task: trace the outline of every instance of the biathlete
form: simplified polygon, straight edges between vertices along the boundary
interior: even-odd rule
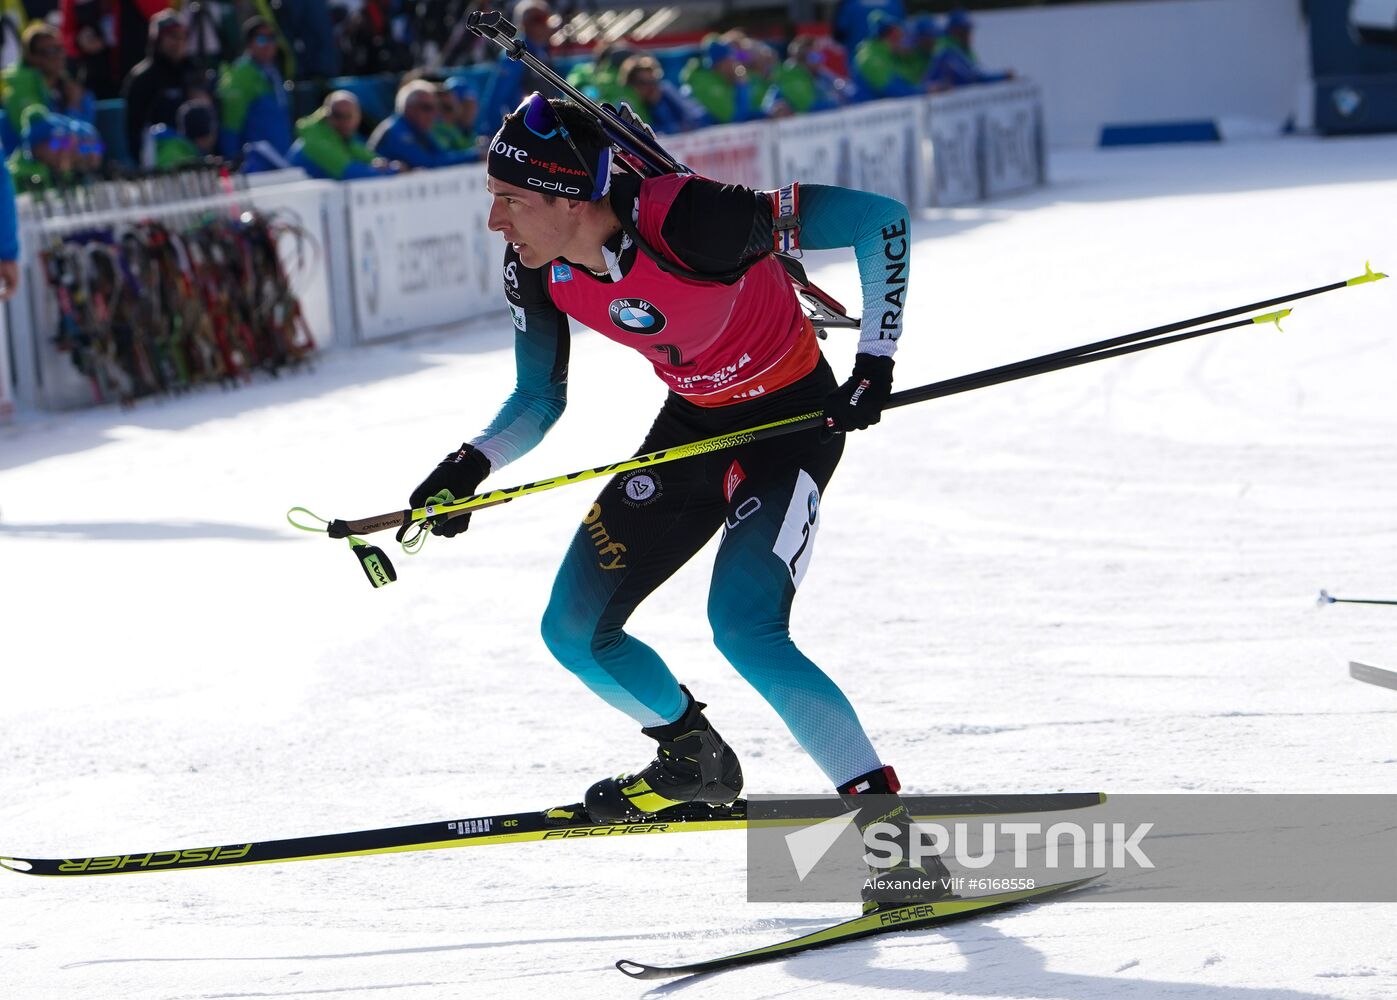
[[[506,239],[502,279],[516,331],[517,385],[485,432],[451,452],[410,495],[413,508],[476,494],[483,479],[536,446],[565,410],[571,317],[647,358],[670,391],[638,453],[646,453],[821,409],[827,426],[615,476],[589,507],[561,565],[542,624],[543,639],[554,656],[600,697],[635,720],[658,745],[656,757],[641,770],[598,781],[586,791],[585,810],[599,824],[658,816],[683,803],[731,803],[744,786],[738,759],[658,653],[623,628],[634,609],[721,529],[707,607],[716,645],[737,671],[767,700],[840,794],[857,804],[859,795],[896,796],[895,772],[880,760],[846,695],[792,641],[788,630],[792,602],[813,555],[822,497],[844,449],[843,433],[875,425],[890,394],[909,272],[909,213],[896,199],[813,183],[766,193],[680,173],[644,178],[612,168],[613,147],[597,123],[574,104],[533,94],[505,120],[488,149],[489,228]],[[772,255],[797,225],[802,249],[855,248],[865,307],[853,375],[841,383],[834,377],[782,264]],[[857,822],[891,821],[905,836],[909,817],[898,799],[861,810]],[[434,534],[453,536],[467,529],[468,514],[434,521]],[[946,870],[933,858],[924,870],[938,877]]]

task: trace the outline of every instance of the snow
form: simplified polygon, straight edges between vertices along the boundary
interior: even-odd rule
[[[563,488],[478,514],[469,535],[395,558],[400,582],[374,592],[343,545],[293,531],[282,518],[291,504],[346,518],[395,509],[440,455],[482,426],[513,380],[508,321],[325,356],[311,373],[122,410],[26,417],[0,432],[1,851],[22,856],[76,856],[303,835],[573,802],[593,779],[647,760],[647,740],[552,662],[536,633],[553,570],[594,488]],[[854,436],[827,498],[819,550],[794,611],[797,641],[845,687],[881,751],[912,791],[1397,792],[1393,693],[1348,679],[1348,660],[1397,665],[1397,616],[1387,607],[1313,605],[1321,585],[1339,596],[1395,597],[1393,280],[1297,302],[1283,329],[1251,328],[888,413],[880,428]],[[743,837],[729,833],[567,845],[501,847],[93,880],[0,879],[0,959],[7,998],[105,998],[653,996],[1252,999],[1385,998],[1397,992],[1394,905],[1051,903],[933,932],[895,936],[669,986],[631,982],[610,967],[613,960],[687,961],[775,940],[848,915],[848,906],[746,904]],[[903,387],[1360,274],[1364,261],[1396,269],[1397,138],[1289,139],[1244,144],[1055,154],[1044,191],[974,208],[926,212],[916,225],[915,276],[897,374]],[[822,792],[825,782],[765,705],[712,650],[703,618],[709,549],[642,607],[633,629],[664,652],[741,754],[752,792]],[[492,481],[505,486],[626,457],[663,394],[642,360],[589,333],[575,335],[570,411],[545,444]],[[844,301],[858,300],[850,257],[811,258],[812,277]],[[828,349],[838,370],[851,361],[852,341],[836,332]]]

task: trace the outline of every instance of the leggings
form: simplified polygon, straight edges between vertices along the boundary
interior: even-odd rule
[[[813,554],[822,495],[841,457],[844,437],[813,429],[619,475],[609,481],[588,510],[560,568],[542,624],[543,639],[554,656],[599,696],[647,728],[678,720],[687,705],[674,675],[654,650],[623,629],[635,608],[719,531],[723,532],[711,579],[707,611],[717,649],[779,714],[798,742],[836,786],[882,766],[850,703],[835,683],[794,645],[789,634],[789,610]],[[752,400],[719,408],[701,408],[673,394],[667,398],[638,455],[795,415],[819,411],[836,381],[823,357],[813,372],[792,385]]]

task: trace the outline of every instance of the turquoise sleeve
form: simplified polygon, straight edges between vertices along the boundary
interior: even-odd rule
[[[847,188],[812,184],[799,185],[800,245],[808,250],[854,247],[862,288],[863,307],[858,353],[892,357],[901,333],[905,297],[910,271],[909,210],[896,199]]]
[[[470,443],[480,450],[489,461],[493,472],[534,448],[563,413],[566,405],[569,349],[569,330],[566,316],[550,303],[522,307],[511,305],[516,329],[515,353],[516,367],[516,386],[488,427]]]

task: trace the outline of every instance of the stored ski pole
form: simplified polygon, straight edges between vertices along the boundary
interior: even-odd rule
[[[1397,600],[1336,598],[1330,595],[1327,590],[1321,589],[1316,604],[1321,607],[1335,603],[1378,605],[1397,605]]]

